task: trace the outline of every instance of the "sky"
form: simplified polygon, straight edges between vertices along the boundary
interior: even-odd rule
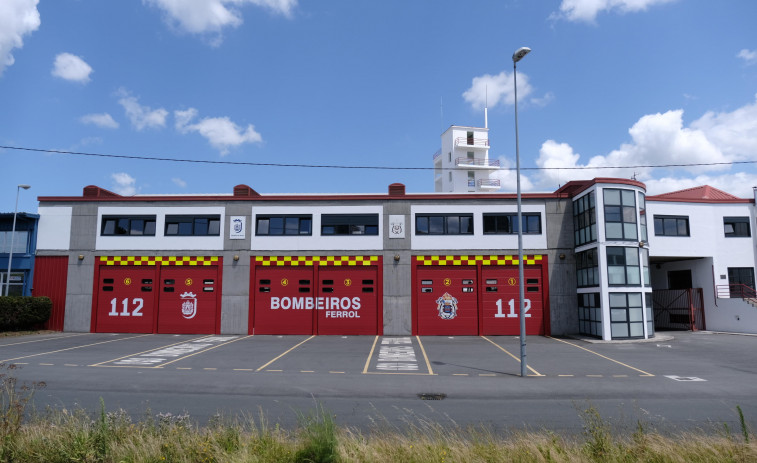
[[[482,127],[487,105],[491,158],[501,159],[502,193],[515,192],[515,135],[512,52],[525,45],[533,50],[517,64],[519,145],[523,192],[552,192],[570,180],[600,177],[637,178],[652,195],[706,184],[749,199],[757,182],[757,7],[755,0],[528,0],[469,1],[267,0],[0,0],[0,147],[0,212],[13,212],[18,183],[32,186],[20,192],[19,211],[36,212],[38,196],[80,196],[85,185],[96,185],[120,194],[230,194],[236,184],[248,185],[260,193],[385,193],[392,182],[404,183],[409,193],[434,191],[433,154],[441,147],[440,135],[451,125]],[[311,165],[360,168],[315,168]]]

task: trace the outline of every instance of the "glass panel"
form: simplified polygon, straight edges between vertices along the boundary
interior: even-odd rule
[[[628,298],[628,307],[640,307],[642,306],[641,301],[641,293],[629,293],[627,294]]]
[[[438,216],[431,216],[427,219],[429,219],[429,234],[444,234],[444,217]]]
[[[628,311],[629,321],[634,322],[638,322],[642,321],[642,309],[640,308],[630,308]]]
[[[447,234],[460,234],[460,217],[456,216],[447,216]]]
[[[630,326],[630,336],[633,337],[643,337],[643,324],[641,323],[632,323]]]
[[[688,226],[688,221],[685,219],[678,219],[676,220],[677,226],[677,234],[680,236],[687,236],[689,235]]]
[[[192,235],[193,231],[193,224],[190,222],[181,222],[177,225],[179,226],[179,230],[178,234],[184,236]]]
[[[610,307],[626,307],[627,302],[625,293],[610,293],[609,296],[610,303]]]
[[[269,234],[269,220],[267,219],[258,219],[257,226],[257,234],[261,235],[265,235]]]
[[[464,234],[472,234],[473,232],[473,222],[472,217],[468,216],[464,216],[460,217],[460,225],[461,233]]]
[[[638,235],[637,234],[637,228],[635,224],[636,223],[626,223],[628,224],[623,224],[623,226],[625,234],[624,238],[628,240],[636,240]]]
[[[284,225],[285,234],[290,235],[294,235],[299,234],[299,217],[286,217]]]
[[[622,207],[623,222],[630,223],[636,223],[636,209],[633,207]]]
[[[420,216],[416,218],[416,234],[428,234],[429,231],[428,226],[428,217],[424,217]]]
[[[624,249],[625,253],[626,264],[629,265],[639,265],[638,252],[635,248],[626,248]]]
[[[131,222],[130,235],[143,235],[144,227],[144,220],[140,219],[132,219]]]
[[[606,223],[606,239],[623,239],[623,231],[621,223]]]
[[[169,235],[177,235],[178,233],[178,224],[174,223],[168,223],[166,227],[166,234]]]
[[[310,218],[302,218],[300,219],[299,228],[299,234],[304,235],[310,235],[312,232],[312,219]]]
[[[627,310],[625,309],[612,309],[610,310],[611,320],[613,322],[620,322],[627,321],[626,317],[627,315]]]
[[[220,220],[214,219],[210,219],[209,222],[208,231],[208,235],[219,235],[220,233]]]
[[[611,266],[614,265],[625,265],[625,249],[621,247],[606,247],[607,260],[607,264]]]
[[[649,337],[655,336],[654,335],[655,331],[654,330],[654,324],[652,321],[648,321],[647,324],[647,332]]]
[[[112,219],[109,219],[104,221],[103,232],[104,235],[111,235],[115,233],[116,223],[116,221]]]
[[[639,266],[630,266],[626,268],[627,279],[626,284],[631,285],[640,285],[641,283],[639,270]]]
[[[625,267],[613,266],[608,266],[608,280],[609,284],[614,285],[622,285],[626,283],[625,278]]]
[[[284,232],[284,217],[271,217],[269,220],[269,235],[282,235]]]
[[[622,209],[624,209],[619,206],[605,206],[605,218],[606,222],[622,222]]]
[[[130,222],[128,218],[120,218],[122,219],[118,219],[118,222],[115,234],[122,235],[124,235],[128,233],[129,227],[129,222]]]
[[[150,236],[154,236],[155,234],[156,226],[156,222],[152,220],[150,220],[145,222],[144,236],[145,235]]]
[[[484,233],[495,233],[497,232],[496,225],[496,217],[494,216],[484,215],[483,220],[484,229]]]
[[[635,194],[633,190],[621,190],[622,198],[623,205],[628,206],[635,206]]]
[[[622,324],[612,324],[611,333],[612,338],[624,338],[628,337],[628,325],[624,323]]]
[[[205,218],[196,218],[195,221],[194,235],[199,236],[204,236],[208,235],[208,227],[209,219]]]
[[[621,205],[620,196],[620,190],[614,189],[604,189],[604,205]]]

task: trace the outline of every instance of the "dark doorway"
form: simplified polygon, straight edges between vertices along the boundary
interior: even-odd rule
[[[736,268],[730,268],[729,266],[728,271],[729,285],[731,297],[753,297],[755,285],[754,268],[750,267]]]
[[[675,271],[669,271],[667,275],[668,275],[668,289],[673,290],[684,289],[688,289],[693,287],[692,280],[692,275],[690,270],[679,270]]]

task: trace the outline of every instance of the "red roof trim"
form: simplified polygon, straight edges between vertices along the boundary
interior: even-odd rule
[[[643,183],[635,180],[618,178],[604,178],[600,177],[589,180],[570,181],[564,185],[555,192],[557,194],[567,195],[569,197],[574,197],[591,187],[597,184],[620,184],[638,187],[646,191],[646,185]]]

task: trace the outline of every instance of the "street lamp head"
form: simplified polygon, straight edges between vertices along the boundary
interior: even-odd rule
[[[25,184],[19,184],[18,187],[21,188],[25,189],[25,190],[30,188],[32,186]]]
[[[515,52],[512,57],[514,63],[516,63],[519,61],[531,51],[531,49],[527,47],[522,47],[515,51]]]

